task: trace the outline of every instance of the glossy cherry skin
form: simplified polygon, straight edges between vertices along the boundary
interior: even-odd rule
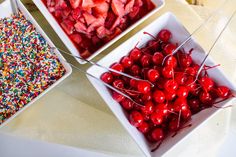
[[[132,66],[133,64],[132,58],[131,60],[130,57],[126,56],[121,59],[121,64],[122,64],[124,68],[128,68]]]
[[[147,101],[149,102],[146,102],[144,106],[141,108],[142,112],[143,113],[147,115],[149,115],[153,113],[154,111],[154,103],[153,105],[152,101]]]
[[[142,55],[142,52],[139,50],[141,49],[135,48],[130,52],[129,56],[131,60],[136,61],[140,59]]]
[[[180,126],[179,122],[177,118],[172,118],[169,123],[168,127],[170,131],[178,131],[178,130]]]
[[[156,112],[162,114],[164,116],[168,115],[169,111],[168,112],[169,107],[168,109],[168,104],[166,103],[160,103],[162,104],[158,104],[156,107]]]
[[[156,65],[161,65],[164,58],[164,55],[160,52],[155,52],[153,56],[152,57],[152,62]]]
[[[159,141],[163,139],[164,137],[164,133],[162,129],[160,128],[156,128],[152,131],[151,135],[153,140],[154,138],[155,141]]]
[[[138,91],[142,93],[142,94],[146,94],[150,92],[151,91],[151,87],[150,83],[149,83],[145,81],[138,81],[137,86]]]
[[[120,89],[123,89],[124,87],[124,81],[121,79],[118,79],[114,80],[113,84],[112,82],[113,87]]]
[[[192,57],[188,54],[181,54],[179,58],[180,67],[181,66],[185,68],[189,67],[192,63]]]
[[[182,110],[181,115],[182,118],[186,121],[190,119],[191,119],[192,114],[190,109],[185,109],[187,110]]]
[[[140,60],[140,62],[143,68],[144,67],[148,67],[151,63],[151,57],[147,55],[143,55]]]
[[[114,91],[113,93],[112,91],[112,98],[118,102],[119,103],[125,99],[126,98],[122,95]]]
[[[157,103],[163,103],[165,100],[165,94],[160,90],[155,90],[153,93],[153,100]]]
[[[169,92],[174,92],[178,89],[178,85],[176,81],[174,80],[167,80],[164,85],[164,89]]]
[[[201,78],[200,77],[199,82],[204,90],[207,92],[211,90],[214,86],[214,83],[212,79],[206,76]]]
[[[177,59],[173,56],[169,56],[165,61],[165,66],[169,66],[173,68],[176,68],[177,66]]]
[[[148,93],[141,96],[143,97],[141,97],[144,102],[151,101],[152,99],[152,93],[150,92]]]
[[[140,127],[144,121],[143,117],[141,113],[137,111],[132,111],[129,116],[129,120],[132,125],[136,127]]]
[[[184,85],[187,79],[187,76],[182,72],[177,72],[175,75],[175,81],[180,85]]]
[[[111,84],[113,81],[113,75],[109,72],[105,72],[107,73],[103,73],[101,77],[101,80],[106,83]]]
[[[159,45],[158,41],[154,40],[152,40],[147,43],[147,47],[152,51],[156,51],[158,49]]]
[[[211,106],[213,102],[212,95],[211,97],[210,93],[202,91],[199,96],[200,101],[204,104],[208,106]]]
[[[216,88],[217,94],[219,97],[224,99],[229,97],[231,93],[231,92],[228,87],[224,86],[219,86]]]
[[[121,102],[122,107],[126,110],[130,110],[133,109],[134,104],[131,100],[127,99],[125,99],[122,101]]]
[[[119,72],[124,72],[124,67],[119,63],[114,63],[111,67],[111,69],[113,69]],[[115,76],[119,76],[121,75],[115,72],[113,72],[111,73]]]
[[[166,101],[167,100],[168,101],[172,101],[176,96],[176,92],[175,91],[173,92],[164,91]]]
[[[156,125],[158,125],[162,124],[163,120],[163,115],[161,113],[157,112],[153,112],[151,115],[151,121]]]
[[[168,42],[172,36],[171,32],[169,30],[165,29],[161,30],[158,34],[158,38],[164,42]]]
[[[145,122],[143,122],[138,128],[139,131],[144,134],[148,132],[149,130],[149,124]]]
[[[201,106],[200,105],[201,103],[199,99],[195,98],[191,99],[189,99],[188,102],[188,104],[192,112],[195,113],[201,110]]]
[[[147,73],[147,77],[150,82],[156,82],[160,75],[158,71],[154,69],[149,69]]]
[[[140,75],[141,71],[141,69],[138,65],[134,64],[135,65],[132,65],[130,69],[130,73],[134,76],[136,76]]]
[[[172,54],[172,53],[176,48],[176,46],[172,44],[168,44],[163,48],[165,49],[163,49],[165,54],[167,55]]]
[[[166,78],[172,78],[174,76],[174,72],[173,68],[169,66],[165,66],[162,70],[162,76]]]
[[[177,98],[174,103],[173,106],[174,111],[176,112],[180,112],[181,109],[183,112],[183,110],[187,110],[189,107],[187,103],[187,100],[184,98]]]
[[[184,86],[180,86],[177,90],[176,93],[178,97],[182,97],[186,98],[187,97],[189,92],[188,88]]]

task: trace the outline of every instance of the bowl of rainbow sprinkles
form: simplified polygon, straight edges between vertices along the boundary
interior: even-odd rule
[[[0,6],[1,11],[0,16],[0,128],[32,104],[50,90],[71,74],[72,70],[63,57],[58,51],[51,52],[51,47],[55,47],[51,41],[19,0],[17,2],[19,9],[19,14],[13,14],[10,0],[5,0]]]

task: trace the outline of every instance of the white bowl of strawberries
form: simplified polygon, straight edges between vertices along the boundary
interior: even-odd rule
[[[164,4],[164,0],[33,0],[35,4],[39,9],[48,21],[58,35],[73,55],[81,57],[90,60],[115,42],[143,21],[160,9]],[[82,64],[86,62],[78,58],[76,58],[78,62]]]
[[[191,134],[191,132],[223,108],[229,106],[232,99],[233,95],[230,89],[235,89],[234,84],[228,80],[217,64],[209,57],[206,62],[204,67],[196,81],[194,81],[199,66],[206,54],[199,44],[193,39],[184,45],[183,48],[174,55],[169,55],[163,63],[163,58],[172,53],[174,49],[190,35],[184,27],[175,17],[172,13],[166,13],[157,19],[117,48],[98,62],[100,64],[131,75],[144,80],[145,81],[139,81],[125,77],[116,73],[107,71],[97,66],[92,66],[87,72],[93,75],[131,97],[136,103],[117,93],[109,89],[100,81],[88,76],[88,78],[121,123],[134,139],[146,156],[156,157],[162,155],[172,148],[179,142]]]

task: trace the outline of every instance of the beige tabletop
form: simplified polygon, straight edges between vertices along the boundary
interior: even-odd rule
[[[0,132],[32,139],[39,140],[66,145],[70,146],[83,148],[105,153],[114,156],[143,156],[138,147],[111,112],[84,75],[73,69],[72,75],[21,114],[4,127],[0,129]],[[166,0],[166,4],[164,8],[125,36],[98,56],[95,61],[101,58],[127,39],[133,34],[164,13],[171,10],[177,17],[190,32],[193,32],[209,14],[213,10],[217,7],[217,3],[203,7],[192,7],[180,0]],[[213,50],[212,56],[217,62],[221,64],[226,74],[231,80],[235,80],[236,50],[236,39],[235,35],[236,31],[236,19],[233,20]],[[232,0],[230,5],[222,15],[209,23],[203,31],[196,35],[196,38],[207,51],[227,18],[232,12],[227,11],[232,9],[236,4],[235,0]],[[31,1],[23,0],[26,5],[32,14],[55,44],[62,49],[67,50],[53,30]],[[214,121],[223,121],[227,119],[227,115],[230,109],[221,112],[219,117],[209,121],[208,125],[204,125],[203,129],[207,130],[212,126]],[[74,59],[64,55],[67,59],[75,65],[79,66],[85,70],[91,65],[79,65]],[[204,131],[196,133],[196,138],[204,135]],[[207,151],[208,155],[215,152]],[[194,142],[194,137],[192,141]]]

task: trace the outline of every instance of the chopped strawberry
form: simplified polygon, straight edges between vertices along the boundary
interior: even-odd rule
[[[46,3],[47,7],[53,7],[55,4],[56,3],[52,0],[47,0]]]
[[[140,8],[138,6],[134,6],[133,9],[129,14],[129,16],[131,20],[134,20],[140,17],[137,15],[139,14]]]
[[[129,24],[128,17],[126,16],[124,16],[121,20],[119,25],[119,29],[120,28],[123,30],[127,28]]]
[[[55,10],[54,15],[56,18],[61,19],[63,15],[62,16],[63,12],[60,10]]]
[[[102,17],[98,17],[88,28],[88,32],[94,31],[95,29],[99,27],[104,25],[105,21],[106,20]]]
[[[152,4],[151,0],[144,0],[145,5],[146,3],[147,10],[151,10],[155,7],[153,3]]]
[[[111,6],[112,10],[114,13],[115,14],[120,17],[121,17],[125,14],[124,5],[120,0],[112,0]]]
[[[84,24],[86,23],[86,22],[83,16],[79,17],[78,21],[79,21]]]
[[[63,0],[55,0],[55,9],[64,9],[68,7],[66,2]]]
[[[71,10],[68,6],[67,8],[63,9],[62,13],[63,11],[63,18],[66,19],[69,15],[71,12]]]
[[[123,32],[122,31],[120,28],[116,27],[114,33],[107,37],[105,40],[107,42],[111,40]]]
[[[87,28],[82,22],[78,21],[77,22],[74,26],[77,32],[86,34],[87,32]]]
[[[71,34],[73,33],[74,29],[74,22],[68,19],[64,19],[62,23],[61,24],[62,28],[64,29],[66,33],[70,35]]]
[[[82,0],[82,7],[84,10],[91,9],[93,7],[94,7],[95,4],[94,4],[93,0]]]
[[[81,0],[69,0],[70,3],[73,9],[74,9],[78,8],[81,3]]]
[[[76,44],[80,44],[80,43],[82,40],[81,36],[77,33],[75,34],[70,35],[71,40],[75,42]]]
[[[93,0],[93,1],[96,5],[102,3],[106,2],[106,0]]]
[[[91,56],[91,52],[90,51],[86,49],[87,50],[85,50],[82,52],[80,52],[80,56],[83,58],[89,58],[87,57]]]
[[[100,38],[98,36],[94,35],[93,37],[92,35],[92,43],[97,46],[101,45],[101,41],[102,42]]]
[[[84,11],[83,16],[88,26],[97,20],[96,19],[93,15],[92,15],[86,12],[85,13]]]
[[[111,30],[115,29],[120,23],[121,21],[121,17],[117,17],[115,21],[110,29]]]
[[[143,5],[143,1],[141,0],[135,0],[135,2],[134,6],[141,7]]]
[[[135,0],[128,0],[127,4],[125,6],[125,14],[127,14],[131,12],[134,6]]]
[[[101,26],[97,28],[96,31],[97,35],[99,38],[103,38],[108,35],[112,33],[111,32],[103,26]]]
[[[77,9],[72,10],[71,14],[74,19],[76,20],[80,17],[81,13],[81,9],[79,8],[75,8]]]
[[[116,20],[116,16],[113,12],[109,11],[107,17],[105,21],[105,27],[108,29],[110,29],[115,21]]]
[[[95,7],[93,9],[93,13],[96,17],[101,16],[105,18],[106,18],[108,10],[109,10],[109,4],[106,2],[102,2],[104,3],[97,3]]]
[[[55,13],[55,7],[48,7],[49,12],[53,13],[54,11]]]
[[[124,4],[128,3],[127,2],[127,0],[119,0]]]

